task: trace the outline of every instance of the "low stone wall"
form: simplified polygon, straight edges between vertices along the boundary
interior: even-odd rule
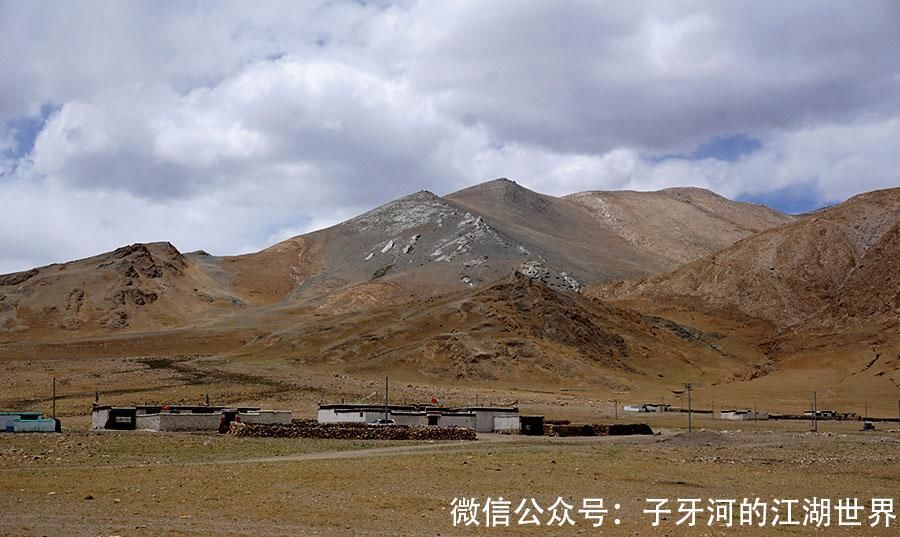
[[[398,425],[382,426],[357,423],[319,423],[314,421],[296,420],[289,425],[271,425],[240,423],[232,423],[227,433],[239,437],[277,437],[300,438],[376,440],[476,440],[475,430],[463,428],[427,426],[423,427]]]
[[[599,424],[545,424],[544,429],[545,436],[571,437],[572,436],[607,436],[630,435],[651,435],[654,433],[648,424],[613,424],[609,425]]]

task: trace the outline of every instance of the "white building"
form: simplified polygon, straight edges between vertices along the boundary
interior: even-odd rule
[[[92,428],[96,430],[110,429],[123,430],[182,431],[216,431],[223,430],[233,421],[256,424],[290,424],[292,420],[292,412],[285,410],[265,410],[253,407],[230,408],[226,407],[165,405],[146,405],[122,407],[116,407],[108,405],[94,405],[92,412]]]
[[[670,406],[666,404],[660,404],[645,403],[637,405],[625,405],[623,409],[626,412],[650,413],[657,412],[666,412]]]
[[[59,432],[60,429],[58,420],[51,418],[45,418],[41,412],[0,412],[0,432]]]
[[[499,428],[506,432],[519,427],[519,413],[517,407],[474,407],[450,408],[422,405],[389,405],[387,409],[383,406],[360,404],[327,404],[319,406],[317,420],[321,423],[373,423],[386,417],[393,420],[397,425],[457,427],[474,429],[478,432],[495,432]],[[497,422],[496,418],[505,418]]]
[[[719,415],[720,419],[727,420],[768,420],[768,413],[764,412],[755,412],[749,409],[744,409],[742,410],[726,410],[720,411]]]

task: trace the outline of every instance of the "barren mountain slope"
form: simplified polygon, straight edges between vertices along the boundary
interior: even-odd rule
[[[645,316],[570,292],[560,292],[518,273],[486,288],[421,300],[369,312],[319,317],[278,329],[240,351],[254,357],[289,357],[305,366],[355,374],[391,373],[392,377],[435,381],[457,379],[498,381],[509,384],[589,384],[615,389],[638,385],[670,385],[688,378],[702,378],[715,383],[750,368],[747,362],[736,359],[717,346],[717,337],[663,319]]]
[[[272,286],[282,303],[306,302],[318,308],[346,309],[342,302],[375,305],[478,287],[497,280],[519,269],[557,289],[578,289],[583,281],[571,275],[586,263],[577,256],[594,256],[588,248],[563,258],[548,253],[544,243],[496,219],[448,198],[444,199],[424,190],[386,204],[341,224],[286,241],[256,254],[217,260],[219,268],[232,275],[236,286],[245,293],[259,283],[252,276],[260,268],[275,282]],[[580,270],[579,274],[592,280],[605,271],[620,276],[632,273],[635,268],[616,268],[620,261],[604,254],[608,267],[594,262],[595,271]],[[552,226],[555,215],[547,212],[532,214],[531,225],[539,228]],[[522,199],[507,199],[506,204],[522,203]],[[608,236],[611,243],[622,242],[614,236]],[[639,258],[639,254],[632,250],[627,255]],[[540,196],[527,190],[530,196]]]
[[[568,200],[536,193],[506,179],[498,179],[449,194],[446,198],[486,217],[494,225],[510,236],[526,245],[550,262],[564,266],[581,282],[597,282],[630,277],[637,277],[658,272],[664,268],[656,256],[622,237],[618,232],[598,223],[587,208]]]
[[[341,224],[286,241],[260,253],[220,260],[220,269],[233,274],[232,281],[243,297],[253,292],[285,303],[309,302],[319,308],[339,311],[396,302],[469,288],[477,288],[519,270],[557,289],[579,289],[582,284],[657,273],[676,262],[644,247],[655,242],[647,237],[638,243],[597,219],[595,214],[582,204],[533,192],[505,179],[498,179],[439,198],[426,190],[391,202]],[[750,233],[752,229],[776,225],[784,220],[776,212],[750,205],[728,202],[710,193],[697,192],[705,216],[722,210],[721,218],[702,224],[710,239],[694,241],[708,249]],[[670,219],[664,222],[657,217],[658,227],[672,227],[672,219],[688,215],[658,210],[647,210]],[[275,294],[254,289],[262,272],[264,282],[276,282],[267,289],[278,290]],[[670,252],[681,247],[671,239],[663,249]],[[737,220],[751,222],[738,231]],[[744,214],[763,215],[755,219]],[[649,196],[649,206],[657,203]]]
[[[884,234],[867,252],[843,284],[837,297],[822,310],[811,316],[794,327],[794,331],[826,331],[830,332],[869,327],[879,333],[888,332],[900,333],[900,250],[900,220]]]
[[[791,222],[794,218],[760,205],[731,201],[708,190],[696,188],[670,188],[654,192],[616,191],[596,191],[573,194],[563,198],[577,203],[589,209],[600,225],[615,232],[637,247],[655,256],[666,270],[671,270],[681,265],[726,248],[737,241],[759,232]]]
[[[154,330],[207,322],[223,315],[245,316],[248,310],[298,305],[318,312],[333,313],[370,309],[420,298],[486,286],[518,270],[559,290],[578,290],[586,283],[653,274],[671,265],[680,244],[668,237],[660,248],[660,239],[629,235],[597,216],[596,210],[574,201],[538,194],[507,180],[496,180],[440,198],[424,191],[393,201],[341,224],[281,242],[257,253],[222,258],[201,253],[182,255],[170,245],[135,245],[83,260],[0,277],[0,331],[13,339],[25,333],[55,339],[95,334]],[[733,214],[758,211],[757,207],[723,201],[709,202],[713,194],[693,193],[704,214],[723,212],[703,225],[712,238],[718,229],[728,240],[739,235]],[[640,228],[650,233],[692,213],[664,210],[654,196],[647,194],[644,220],[659,223]],[[625,195],[632,209],[616,211],[624,214],[643,204],[644,194]],[[747,228],[778,223],[777,216],[748,223]],[[690,248],[712,248],[713,240],[695,239]]]
[[[319,266],[297,285],[290,297],[294,301],[312,299],[336,293],[351,294],[376,289],[394,289],[405,301],[411,295],[424,296],[477,287],[500,278],[525,265],[539,267],[549,284],[562,288],[577,287],[577,282],[565,280],[564,267],[545,264],[540,254],[503,232],[480,214],[466,209],[426,191],[422,191],[387,204],[338,225],[304,236],[305,240],[317,245]]]
[[[670,273],[637,281],[623,282],[589,290],[592,295],[621,299],[642,299],[677,304],[702,311],[730,315],[745,315],[768,321],[779,327],[795,324],[838,304],[842,310],[841,315],[858,316],[871,306],[865,285],[885,286],[884,277],[894,273],[900,260],[894,255],[892,231],[900,220],[900,188],[861,194],[841,204],[790,224],[764,232],[741,241],[722,251],[687,265]],[[879,249],[873,249],[880,241],[885,241]],[[872,258],[866,259],[871,250]]]
[[[144,330],[189,325],[241,307],[241,301],[193,261],[205,257],[201,254],[183,255],[168,242],[126,246],[105,254],[68,263],[51,265],[0,277],[0,339],[9,341],[51,334],[77,333],[81,335],[96,333],[108,333],[135,328]]]

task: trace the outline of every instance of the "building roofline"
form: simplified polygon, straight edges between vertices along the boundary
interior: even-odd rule
[[[389,406],[370,404],[351,404],[321,404],[317,407],[321,410],[329,410],[353,412],[354,411],[364,411],[383,412],[386,408],[390,411],[418,411],[448,413],[454,413],[480,411],[515,412],[519,411],[518,407],[495,407],[483,406],[461,407],[447,407],[432,405],[387,405]]]

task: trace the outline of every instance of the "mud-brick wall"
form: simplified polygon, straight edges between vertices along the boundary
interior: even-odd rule
[[[137,429],[174,432],[177,431],[217,431],[219,427],[222,417],[222,413],[200,414],[171,414],[164,413],[160,414],[155,414],[139,415],[136,417],[137,423]]]

